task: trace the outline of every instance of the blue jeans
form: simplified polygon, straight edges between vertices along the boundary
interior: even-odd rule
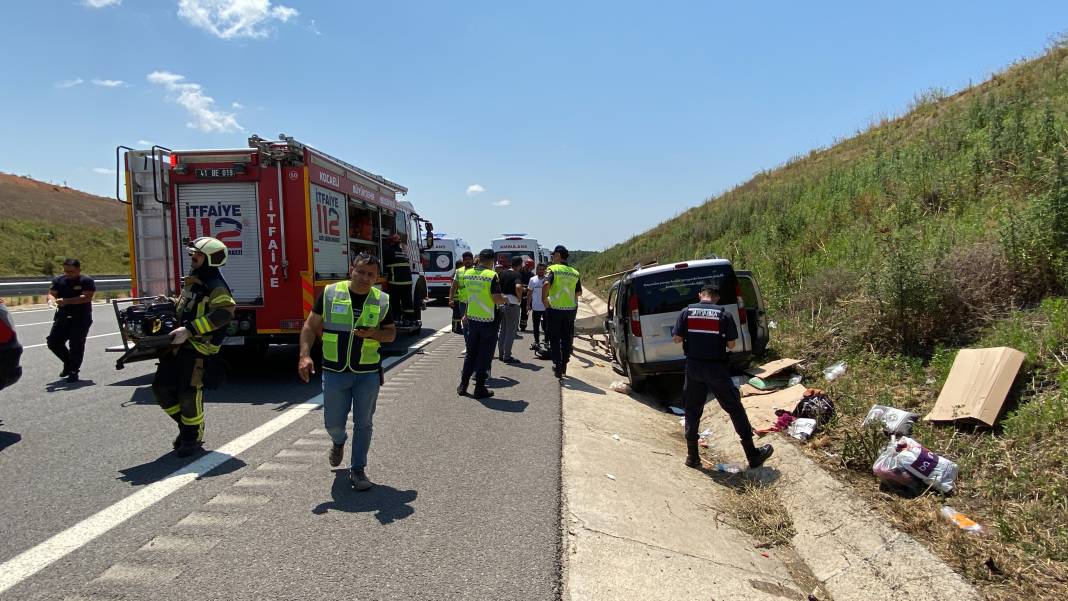
[[[351,452],[351,469],[356,470],[366,467],[373,427],[373,415],[375,411],[380,384],[378,372],[366,373],[336,372],[324,370],[322,374],[325,428],[335,444],[344,444],[347,438],[346,429],[346,422],[351,408],[354,428],[354,439]]]

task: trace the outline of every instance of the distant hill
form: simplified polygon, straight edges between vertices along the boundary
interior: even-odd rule
[[[0,260],[0,276],[24,275],[29,276],[51,275],[61,272],[60,265],[64,257],[75,257],[81,260],[85,271],[90,274],[115,274],[128,272],[128,248],[124,205],[117,201],[65,187],[11,174],[0,173]]]

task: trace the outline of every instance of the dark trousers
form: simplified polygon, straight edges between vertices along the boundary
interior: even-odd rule
[[[578,310],[562,310],[549,308],[546,312],[546,330],[550,348],[550,352],[554,366],[559,369],[565,368],[572,354],[574,331],[574,324]]]
[[[408,284],[391,282],[389,288],[390,303],[395,321],[400,321],[402,318],[407,321],[414,321],[414,307],[412,295],[412,285],[409,280]]]
[[[180,347],[177,353],[168,353],[161,357],[152,385],[152,391],[157,402],[172,419],[177,422],[183,440],[202,441],[204,430],[204,416],[202,394],[204,371],[204,357],[187,344]]]
[[[683,395],[685,403],[685,440],[690,441],[697,441],[699,437],[699,428],[704,406],[710,392],[715,396],[723,410],[727,412],[740,439],[744,442],[752,439],[753,431],[741,401],[740,393],[731,380],[728,365],[724,362],[716,362],[687,359],[685,370],[685,381]]]
[[[56,314],[50,333],[46,339],[47,346],[63,363],[65,371],[76,372],[80,370],[84,355],[85,341],[92,322],[91,316],[69,316]]]
[[[487,379],[498,337],[499,323],[495,322],[481,322],[468,319],[466,338],[466,352],[461,377],[462,381],[470,381],[473,374],[476,384],[484,385]]]
[[[545,311],[532,310],[532,324],[534,341],[535,345],[539,345],[541,325],[545,319]],[[546,329],[547,327],[547,321],[546,323]]]

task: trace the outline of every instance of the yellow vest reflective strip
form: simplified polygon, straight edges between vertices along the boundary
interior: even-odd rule
[[[565,310],[577,309],[577,298],[576,289],[580,276],[580,272],[565,264],[554,264],[547,268],[554,276],[548,292],[549,308]]]
[[[466,315],[469,320],[481,322],[493,322],[495,318],[495,305],[491,292],[492,282],[498,275],[492,270],[478,266],[466,270],[462,276],[463,285],[467,295],[466,306]]]
[[[354,340],[353,330],[359,325],[377,329],[385,315],[385,309],[389,302],[389,295],[372,286],[362,307],[359,319],[354,319],[349,288],[350,281],[343,281],[328,285],[324,291],[323,316],[323,368],[332,371],[339,372],[347,370],[360,371],[360,366],[372,367],[380,362],[380,342],[370,339],[362,339],[360,356],[354,365],[352,358],[352,347]]]

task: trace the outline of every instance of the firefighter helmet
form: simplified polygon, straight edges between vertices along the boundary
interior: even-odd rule
[[[188,248],[190,255],[196,252],[200,252],[206,255],[207,264],[212,267],[220,267],[226,264],[228,254],[226,245],[218,239],[211,237],[201,237],[190,242]]]

